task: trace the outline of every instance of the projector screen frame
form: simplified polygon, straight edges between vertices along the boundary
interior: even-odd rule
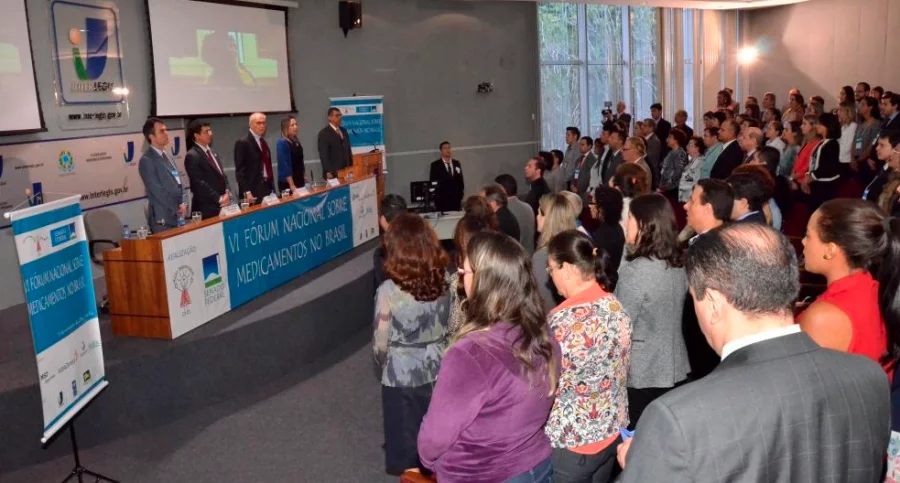
[[[151,90],[150,109],[150,116],[166,119],[196,119],[214,117],[225,117],[246,116],[258,111],[214,113],[187,113],[167,115],[159,115],[157,111],[156,78],[155,57],[153,49],[152,29],[149,6],[150,0],[144,0],[146,19],[151,72],[150,85]],[[285,25],[285,42],[288,82],[288,89],[290,104],[290,110],[266,111],[266,114],[284,114],[297,112],[293,88],[293,81],[291,65],[291,51],[288,24],[289,20],[287,7],[236,0],[185,0],[198,3],[208,3],[280,11],[284,13]]]
[[[48,130],[46,125],[40,93],[40,88],[38,82],[38,77],[36,72],[32,33],[30,29],[30,21],[29,9],[27,0],[22,0],[24,8],[26,21],[26,28],[28,32],[28,40],[32,63],[32,70],[34,82],[35,93],[40,124],[40,128],[29,128],[25,129],[0,131],[0,136],[7,136],[47,132]]]

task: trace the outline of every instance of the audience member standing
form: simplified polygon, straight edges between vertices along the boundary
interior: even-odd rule
[[[848,180],[852,173],[850,164],[853,159],[854,144],[856,139],[856,133],[858,126],[855,120],[857,118],[855,106],[852,102],[844,102],[837,110],[837,114],[841,127],[841,134],[839,142],[840,150],[841,176],[843,180]]]
[[[610,150],[603,162],[602,173],[602,181],[600,184],[605,186],[614,175],[618,167],[624,162],[622,150],[626,141],[627,137],[625,133],[619,130],[614,125],[609,127],[611,128],[608,138]]]
[[[879,297],[885,295],[886,301],[895,298],[896,293],[884,293],[879,284],[883,283],[885,289],[900,282],[898,268],[894,266],[880,272],[885,277],[876,281],[871,271],[875,270],[894,240],[890,230],[886,230],[885,217],[874,205],[863,200],[837,199],[824,203],[810,218],[803,242],[804,266],[807,271],[824,276],[828,285],[828,289],[797,318],[802,329],[822,347],[862,355],[882,364],[888,374],[893,373],[893,359],[885,360],[885,355],[894,351],[888,346],[889,332],[891,341],[900,341],[900,319],[886,325],[879,307]]]
[[[628,425],[628,403],[626,385],[631,343],[631,322],[622,305],[610,292],[614,283],[607,271],[608,254],[594,247],[589,237],[576,231],[566,231],[554,237],[549,246],[549,259],[546,267],[557,290],[565,300],[550,313],[548,322],[562,351],[562,368],[554,405],[545,429],[553,449],[553,482],[561,483],[608,482],[616,465],[615,456],[619,438],[619,429]]]
[[[804,143],[801,148],[795,161],[791,177],[794,182],[792,186],[796,189],[800,189],[800,184],[804,181],[810,165],[812,156],[814,152],[818,147],[821,142],[819,131],[819,118],[814,116],[805,116],[802,123],[801,128]]]
[[[677,200],[677,192],[679,183],[683,172],[688,160],[688,156],[685,150],[688,143],[688,139],[683,131],[677,128],[671,130],[666,142],[669,148],[669,152],[666,156],[662,165],[660,181],[658,189],[663,194],[672,200]]]
[[[674,213],[668,201],[657,193],[635,198],[630,204],[626,231],[627,256],[619,271],[619,279],[615,292],[632,321],[632,355],[628,378],[629,414],[632,429],[648,404],[686,379],[690,369],[682,328],[681,317],[687,291],[687,284],[682,263],[682,250],[678,244]]]
[[[678,110],[675,114],[674,119],[675,123],[674,127],[680,129],[685,133],[688,138],[694,137],[694,130],[687,123],[688,117],[688,113],[684,110]]]
[[[505,191],[503,187],[496,183],[492,183],[484,187],[480,193],[480,196],[484,197],[497,217],[500,232],[509,236],[518,242],[520,238],[520,228],[516,219],[508,207],[508,199]]]
[[[576,127],[571,126],[566,128],[565,139],[567,145],[561,167],[563,175],[561,181],[563,185],[563,189],[567,189],[574,179],[574,173],[577,168],[578,160],[580,156],[579,142],[581,138],[580,130]]]
[[[495,178],[495,182],[502,186],[507,194],[507,207],[514,216],[518,224],[520,231],[519,241],[530,256],[534,253],[534,248],[536,231],[535,226],[535,215],[528,204],[517,197],[517,182],[515,178],[508,174],[503,174]]]
[[[430,168],[429,181],[438,183],[438,193],[437,208],[442,211],[459,211],[465,192],[464,178],[460,162],[452,157],[452,145],[444,140],[439,147],[441,158],[432,162]]]
[[[592,236],[596,247],[605,251],[609,256],[608,269],[609,273],[617,275],[623,256],[624,245],[625,241],[624,230],[620,222],[623,209],[623,196],[619,190],[606,186],[600,186],[595,190],[593,198],[589,206],[591,214],[598,223]]]
[[[553,405],[560,369],[560,350],[548,326],[527,255],[517,241],[497,233],[479,233],[470,240],[466,250],[467,256],[461,271],[467,299],[465,323],[445,353],[432,399],[418,435],[419,452],[425,465],[435,470],[443,483],[466,483],[478,481],[548,483],[552,480],[551,447],[543,429]]]
[[[772,195],[772,193],[767,192],[765,186],[758,177],[745,173],[736,173],[729,177],[728,182],[734,191],[734,202],[732,210],[732,220],[738,223],[755,223],[768,224],[763,211],[763,206]]]
[[[766,126],[764,132],[766,140],[765,145],[772,147],[778,150],[780,157],[784,152],[786,145],[782,138],[784,131],[784,127],[780,120],[770,121]]]
[[[548,246],[553,237],[562,232],[576,229],[576,214],[571,204],[564,194],[558,193],[544,196],[541,200],[540,206],[536,219],[536,225],[539,235],[537,249],[532,257],[533,276],[537,282],[537,289],[547,313],[562,300],[552,286],[550,278],[546,269],[548,257]]]
[[[652,182],[652,189],[656,189],[659,183],[661,162],[663,154],[663,147],[662,140],[656,135],[656,125],[653,119],[647,118],[638,125],[641,137],[646,147],[642,155],[650,170]]]
[[[564,163],[565,154],[559,150],[553,150],[550,152],[540,152],[539,155],[543,157],[546,166],[551,167],[545,173],[545,178],[552,192],[557,193],[565,190],[567,186],[565,174]],[[547,156],[549,153],[549,159]]]
[[[644,167],[633,163],[627,163],[620,166],[617,170],[615,176],[610,180],[610,185],[621,193],[623,197],[623,205],[622,218],[620,222],[624,232],[626,228],[629,208],[628,207],[633,198],[650,193],[650,175]]]
[[[884,170],[889,173],[888,181],[878,199],[878,206],[882,209],[885,214],[896,217],[900,217],[900,152],[893,150],[885,166]],[[895,133],[892,136],[899,134]]]
[[[593,138],[586,136],[579,141],[579,147],[581,154],[576,168],[572,185],[572,190],[583,198],[586,196],[591,179],[591,171],[593,167],[597,162],[597,158],[593,155]]]
[[[744,159],[744,154],[737,140],[740,133],[740,126],[733,120],[728,120],[723,124],[718,133],[718,140],[723,143],[722,152],[717,158],[710,172],[710,177],[717,179],[725,179],[730,175],[734,168],[740,165]]]
[[[818,130],[819,136],[824,139],[817,147],[812,155],[806,178],[803,183],[804,192],[808,194],[808,213],[812,213],[823,203],[837,196],[841,169],[840,158],[840,147],[839,140],[841,136],[841,126],[836,115],[825,113],[820,116]]]
[[[596,161],[590,171],[590,177],[588,187],[588,194],[592,194],[597,186],[604,184],[604,175],[608,167],[613,155],[610,145],[610,135],[614,126],[612,123],[606,122],[601,130],[600,136],[595,140],[594,149],[594,153]]]
[[[652,166],[648,162],[646,152],[647,147],[644,138],[638,137],[631,137],[626,140],[622,152],[623,164],[635,164],[645,169],[652,182],[653,176]]]
[[[524,173],[525,178],[529,185],[529,191],[526,196],[525,200],[531,207],[535,215],[537,214],[541,198],[546,194],[551,192],[550,188],[544,178],[545,163],[540,157],[532,157],[525,166]]]
[[[798,92],[790,95],[790,101],[788,107],[783,112],[782,123],[795,122],[802,122],[805,115],[806,108],[804,104],[803,95]]]
[[[879,170],[877,175],[864,189],[862,198],[874,202],[878,203],[884,193],[887,186],[894,176],[892,171],[889,166],[889,162],[895,155],[895,153],[900,152],[900,132],[895,132],[891,133],[883,133],[878,138],[875,150],[875,154],[880,161],[884,163],[883,169]]]
[[[455,267],[463,267],[466,259],[466,248],[469,240],[477,233],[497,230],[482,218],[466,214],[457,224],[454,230],[453,240],[455,249]],[[461,279],[458,269],[447,275],[450,298],[450,310],[448,335],[453,338],[462,326],[464,316],[462,304],[465,299],[465,294],[460,283]]]
[[[738,143],[744,153],[742,164],[746,164],[750,162],[757,151],[765,145],[765,139],[763,133],[759,128],[751,127],[741,131],[742,133]]]
[[[656,124],[654,132],[661,143],[662,147],[661,155],[660,159],[663,159],[667,151],[665,145],[665,141],[669,136],[672,127],[671,123],[662,117],[662,105],[659,103],[655,103],[651,105],[651,117]]]
[[[384,271],[388,279],[377,289],[375,305],[374,353],[376,361],[382,366],[382,406],[384,418],[385,453],[386,469],[390,474],[399,474],[408,469],[420,467],[416,439],[422,419],[429,405],[433,386],[447,343],[447,328],[450,306],[445,277],[445,273],[449,260],[431,226],[418,214],[404,213],[391,222],[383,242],[385,253]]]
[[[761,483],[776,481],[817,482],[876,482],[882,473],[890,420],[887,379],[879,367],[860,357],[821,348],[792,323],[792,305],[799,291],[798,266],[790,241],[770,228],[755,224],[740,224],[718,229],[698,240],[689,250],[686,263],[691,292],[703,333],[723,360],[709,376],[661,396],[646,409],[633,439],[626,440],[617,451],[623,468],[622,483],[677,481],[735,481]],[[638,348],[634,341],[633,360]]]
[[[779,163],[778,175],[787,179],[791,179],[793,171],[793,167],[800,151],[800,147],[803,143],[804,138],[802,130],[802,124],[797,122],[791,122],[786,124],[782,138],[785,142],[785,149],[781,156]]]
[[[499,231],[499,222],[496,215],[484,197],[478,195],[474,195],[466,198],[463,204],[463,208],[464,216],[470,216],[482,219],[491,229]]]
[[[853,159],[851,162],[851,168],[854,172],[858,172],[863,165],[867,165],[872,156],[872,152],[877,141],[880,127],[880,114],[877,101],[873,98],[867,97],[858,102],[859,122],[856,133],[853,149]]]
[[[703,133],[703,141],[706,148],[706,154],[704,158],[703,166],[701,170],[700,179],[704,179],[709,178],[716,163],[724,148],[724,144],[719,140],[718,135],[720,128],[716,127],[707,127]]]
[[[690,197],[684,206],[687,216],[687,224],[696,233],[689,241],[690,246],[701,236],[711,230],[719,227],[730,221],[734,203],[734,190],[726,181],[711,179],[701,179],[695,186]]]
[[[690,197],[694,187],[701,178],[701,172],[705,161],[704,156],[706,152],[706,147],[702,139],[698,137],[694,137],[689,140],[687,148],[688,163],[683,172],[678,184],[678,201],[682,203],[687,202]]]
[[[379,218],[379,226],[381,230],[382,239],[387,232],[391,221],[399,215],[408,212],[406,200],[402,196],[395,194],[388,194],[383,199],[381,205],[381,215]],[[376,291],[386,279],[383,269],[385,254],[383,242],[373,251],[374,267],[373,272]]]

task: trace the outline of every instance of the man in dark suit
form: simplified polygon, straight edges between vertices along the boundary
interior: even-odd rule
[[[322,167],[323,175],[327,180],[338,176],[338,171],[352,165],[352,153],[349,132],[341,126],[342,120],[342,113],[338,108],[330,107],[327,114],[328,124],[318,134],[318,150]]]
[[[890,390],[883,368],[866,357],[821,348],[794,324],[792,308],[799,291],[798,263],[793,247],[786,237],[769,227],[756,224],[731,224],[700,237],[688,251],[685,267],[700,326],[711,346],[723,359],[716,369],[704,378],[675,389],[651,403],[641,417],[634,436],[618,447],[618,460],[624,468],[621,483],[739,481],[743,483],[794,482],[879,482],[890,433]]]
[[[656,124],[655,131],[656,136],[660,140],[662,147],[661,156],[661,160],[665,158],[669,151],[667,143],[667,139],[670,133],[672,127],[671,123],[662,117],[662,105],[659,103],[655,103],[651,105],[651,117]]]
[[[653,119],[648,118],[638,124],[638,128],[642,137],[645,141],[646,146],[645,159],[650,169],[652,182],[652,189],[654,190],[658,187],[661,171],[661,166],[663,158],[663,142],[656,134],[656,125]]]
[[[518,241],[520,239],[521,231],[517,220],[508,207],[508,200],[506,191],[499,183],[492,183],[485,186],[479,194],[487,200],[488,204],[497,216],[500,232]]]
[[[675,113],[674,119],[675,123],[675,127],[680,129],[685,132],[688,138],[689,139],[694,136],[694,131],[691,127],[687,125],[688,115],[685,110],[680,110]]]
[[[594,140],[588,136],[584,136],[579,141],[579,148],[581,155],[578,160],[574,176],[573,187],[573,191],[580,195],[585,200],[591,180],[591,172],[594,166],[597,162],[597,159],[593,152]]]
[[[157,118],[149,118],[143,125],[143,134],[149,146],[139,161],[139,173],[145,188],[149,202],[148,223],[152,233],[158,233],[178,226],[178,218],[186,216],[187,208],[185,203],[183,183],[176,164],[166,151],[166,147],[169,141],[167,128],[162,120]]]
[[[234,145],[234,156],[236,176],[241,198],[246,197],[252,204],[275,191],[271,151],[264,137],[267,127],[265,114],[259,112],[251,114],[249,122],[249,132],[243,137],[238,139]]]
[[[724,122],[719,130],[718,138],[724,145],[722,153],[719,156],[711,171],[710,177],[714,179],[720,179],[724,180],[728,178],[733,170],[743,162],[744,156],[743,152],[737,140],[740,133],[740,127],[732,118]]]
[[[188,124],[186,136],[193,141],[193,145],[187,152],[185,158],[185,170],[190,181],[190,188],[192,195],[192,211],[200,212],[205,219],[217,216],[221,208],[231,203],[230,187],[219,157],[211,148],[213,133],[209,123],[193,120]]]
[[[757,176],[747,173],[739,173],[733,175],[728,178],[728,183],[732,188],[734,195],[734,200],[731,219],[736,223],[756,223],[767,224],[763,211],[763,206],[772,195],[766,188],[761,179]]]
[[[439,146],[441,158],[432,162],[430,166],[429,182],[438,182],[438,192],[437,209],[441,211],[460,211],[462,200],[464,196],[464,178],[459,161],[452,158],[451,144],[445,140]]]
[[[603,164],[601,168],[603,185],[608,185],[609,180],[613,177],[617,168],[624,162],[622,154],[622,149],[626,140],[627,134],[619,130],[613,125],[608,137],[608,144],[610,149],[602,161]]]
[[[536,215],[539,209],[540,199],[546,194],[551,193],[550,187],[544,178],[544,173],[546,166],[543,160],[540,156],[535,156],[530,159],[526,165],[524,172],[525,178],[529,185],[529,191],[524,200],[530,205],[535,215]]]

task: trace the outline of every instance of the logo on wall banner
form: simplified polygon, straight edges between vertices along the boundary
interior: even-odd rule
[[[123,152],[123,158],[126,165],[133,165],[134,161],[135,153],[135,141],[128,141],[125,148]]]
[[[74,173],[75,169],[74,157],[72,155],[68,150],[64,150],[60,152],[58,158],[58,162],[59,172],[62,174],[69,174]]]
[[[171,150],[170,150],[173,157],[177,157],[179,155],[180,151],[181,140],[180,136],[174,136],[173,138],[173,142]]]
[[[128,120],[127,89],[121,63],[121,48],[119,34],[118,12],[114,3],[98,0],[53,0],[50,7],[52,25],[51,29],[55,66],[57,97],[57,116],[63,129],[82,129],[103,126],[125,126]]]

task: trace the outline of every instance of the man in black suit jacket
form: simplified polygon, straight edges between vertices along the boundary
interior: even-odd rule
[[[261,113],[255,113],[250,116],[249,133],[235,142],[234,150],[235,171],[241,198],[242,200],[248,192],[252,195],[248,198],[252,203],[259,201],[264,197],[275,191],[275,187],[272,166],[272,153],[264,137],[266,130],[266,115]]]
[[[352,165],[352,151],[348,131],[341,126],[342,114],[338,108],[332,107],[328,109],[328,124],[318,133],[318,149],[324,178],[329,179],[338,177],[338,171]]]
[[[441,158],[432,162],[430,166],[429,182],[438,182],[437,204],[436,208],[441,211],[460,211],[464,193],[464,178],[459,161],[452,158],[451,144],[445,140],[439,146]]]
[[[732,209],[732,220],[736,223],[756,223],[767,224],[763,211],[763,206],[772,195],[766,188],[762,180],[758,177],[748,173],[740,173],[732,175],[728,179],[728,183],[732,188],[734,196],[734,201]]]
[[[508,198],[505,189],[497,183],[493,183],[488,185],[480,192],[480,196],[484,197],[493,211],[497,216],[500,232],[518,241],[520,239],[521,231],[517,220],[508,207]]]
[[[230,204],[230,189],[228,181],[218,155],[211,148],[213,134],[209,123],[193,120],[188,125],[186,135],[193,140],[194,145],[188,150],[185,156],[185,170],[190,181],[190,190],[192,194],[192,211],[200,212],[205,219],[217,216],[221,208]]]
[[[526,165],[524,172],[525,178],[529,185],[529,191],[524,200],[531,206],[536,216],[539,209],[540,199],[546,194],[551,193],[550,187],[544,178],[544,173],[546,166],[543,160],[540,156],[535,156],[530,159]]]
[[[669,150],[667,143],[667,139],[670,133],[672,127],[671,123],[662,117],[662,105],[659,103],[654,103],[651,107],[651,118],[656,122],[655,133],[661,143],[662,150],[660,160],[664,159]]]
[[[675,125],[674,127],[682,130],[687,135],[688,139],[692,138],[694,135],[694,131],[691,127],[687,125],[688,116],[687,112],[683,110],[680,110],[676,112],[674,117]]]
[[[743,483],[796,482],[879,482],[890,434],[890,392],[887,378],[881,366],[866,357],[821,348],[794,323],[792,309],[799,290],[798,265],[794,249],[785,236],[769,227],[755,224],[732,224],[701,236],[688,251],[685,267],[701,330],[723,361],[705,378],[672,390],[646,407],[633,436],[618,447],[618,460],[624,468],[621,483],[739,481]]]
[[[737,140],[737,138],[740,133],[740,126],[732,119],[725,121],[719,130],[718,138],[724,145],[723,151],[718,158],[711,171],[710,177],[714,179],[720,179],[724,180],[728,178],[733,170],[743,162],[744,154]]]

